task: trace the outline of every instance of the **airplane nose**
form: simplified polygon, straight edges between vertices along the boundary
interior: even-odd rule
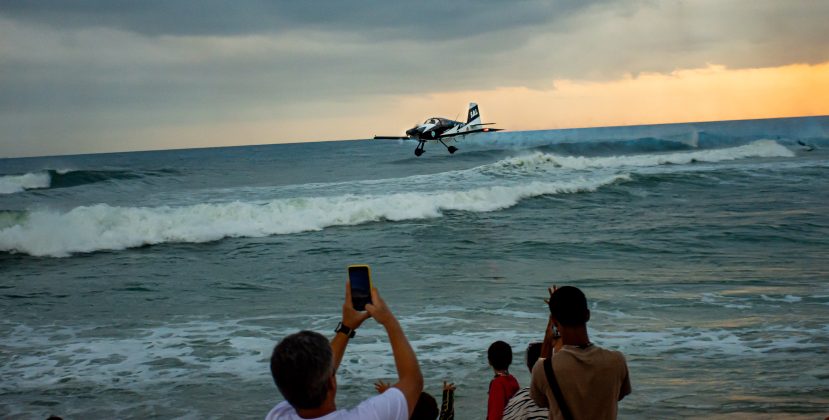
[[[418,136],[419,134],[417,127],[414,127],[406,131],[407,136]]]

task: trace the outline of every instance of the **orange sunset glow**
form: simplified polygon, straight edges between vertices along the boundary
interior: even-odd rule
[[[272,143],[276,132],[285,141],[295,142],[367,138],[380,133],[396,134],[430,116],[454,117],[465,109],[468,102],[478,102],[485,121],[495,122],[511,131],[608,126],[829,115],[829,62],[816,65],[797,64],[771,68],[729,69],[719,65],[711,65],[706,68],[679,70],[667,74],[644,73],[604,82],[572,80],[553,80],[549,89],[539,90],[522,87],[504,87],[491,90],[450,92],[396,97],[354,107],[355,111],[342,115],[325,116],[327,111],[320,113],[309,108],[306,115],[287,120],[271,119],[237,121],[226,123],[157,127],[136,132],[136,138],[174,138],[185,146],[227,144],[229,139],[239,139],[237,144]]]
[[[771,68],[731,69],[712,64],[706,68],[679,70],[667,74],[649,73],[628,76],[620,80],[593,82],[574,80],[553,80],[550,89],[536,90],[520,87],[509,87],[486,91],[466,91],[405,98],[396,112],[408,115],[434,114],[436,109],[451,118],[469,101],[477,101],[481,106],[485,118],[516,130],[526,130],[667,123],[825,115],[829,113],[829,62],[816,65],[797,64]]]
[[[133,5],[147,15],[111,3],[105,9],[67,4],[13,2],[0,10],[0,60],[8,70],[0,78],[0,157],[368,139],[376,135],[396,135],[429,117],[459,118],[470,102],[478,102],[483,119],[510,131],[829,115],[829,61],[827,16],[829,2],[756,0],[679,2],[666,0],[642,2],[624,0],[605,2],[528,2],[465,8],[453,3],[444,10],[463,10],[463,19],[453,13],[440,13],[421,23],[410,20],[425,8],[419,3],[308,6],[293,2],[237,9],[216,5],[187,24],[171,19],[165,6]]]

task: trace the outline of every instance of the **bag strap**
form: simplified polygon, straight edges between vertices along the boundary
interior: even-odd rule
[[[550,386],[559,408],[565,420],[573,420],[573,417],[565,401],[559,385],[556,379],[552,365],[552,357],[549,357],[544,360],[543,364],[547,380]]]

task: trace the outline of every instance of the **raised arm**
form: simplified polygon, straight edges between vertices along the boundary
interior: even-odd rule
[[[442,399],[441,408],[439,414],[439,420],[454,420],[454,392],[456,388],[454,383],[448,383],[444,380],[443,387]]]
[[[541,350],[540,358],[551,358],[554,350],[559,350],[561,346],[560,341],[560,337],[554,329],[554,323],[551,314],[548,318],[548,322],[546,328]],[[555,284],[552,288],[548,288],[548,292],[551,298],[556,289]],[[545,299],[545,302],[549,303],[549,299]]]
[[[380,296],[375,287],[371,289],[372,304],[366,304],[366,311],[379,323],[386,329],[390,342],[398,375],[398,382],[392,386],[399,389],[406,398],[409,415],[410,417],[423,388],[423,378],[415,354],[404,333],[399,323]]]
[[[346,281],[346,286],[345,301],[343,305],[342,316],[342,324],[352,330],[356,330],[370,315],[366,312],[359,312],[354,309],[351,298],[350,286],[350,282]],[[331,342],[334,366],[334,371],[337,371],[343,357],[349,338],[346,334],[340,333],[336,333]]]

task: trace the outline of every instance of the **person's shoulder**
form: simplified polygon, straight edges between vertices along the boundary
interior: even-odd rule
[[[591,352],[595,354],[600,354],[605,357],[620,358],[624,359],[624,355],[620,351],[608,348],[602,347],[598,345],[593,344],[587,349]]]
[[[625,357],[623,353],[621,351],[599,347],[597,348],[602,351],[606,356],[606,357],[614,359],[623,362],[625,361]]]
[[[530,400],[530,388],[528,387],[523,387],[518,390],[509,401],[510,404],[514,404],[524,400]]]
[[[299,418],[295,410],[287,401],[283,401],[273,407],[267,415],[265,420],[292,419]]]
[[[496,382],[511,382],[514,378],[514,376],[510,374],[506,374],[504,375],[500,375],[496,376],[493,380]]]
[[[595,350],[595,355],[593,360],[600,361],[601,364],[607,368],[617,369],[621,371],[627,371],[627,365],[625,357],[622,352],[615,350],[598,347]]]
[[[493,382],[502,386],[511,386],[514,384],[517,386],[518,383],[516,378],[511,374],[506,375],[496,376],[493,380]]]
[[[356,407],[350,410],[347,410],[338,418],[343,420],[352,419],[377,418],[399,419],[403,420],[408,419],[408,407],[405,396],[398,388],[391,387],[381,394],[374,396],[363,401]]]
[[[533,366],[532,370],[531,371],[531,380],[535,380],[536,377],[540,377],[544,376],[546,379],[546,373],[545,375],[543,364],[545,359],[543,358],[539,358]]]
[[[524,420],[533,419],[546,420],[548,417],[548,410],[540,407],[532,400],[529,387],[524,387],[519,390],[509,401],[504,410],[503,420]]]

